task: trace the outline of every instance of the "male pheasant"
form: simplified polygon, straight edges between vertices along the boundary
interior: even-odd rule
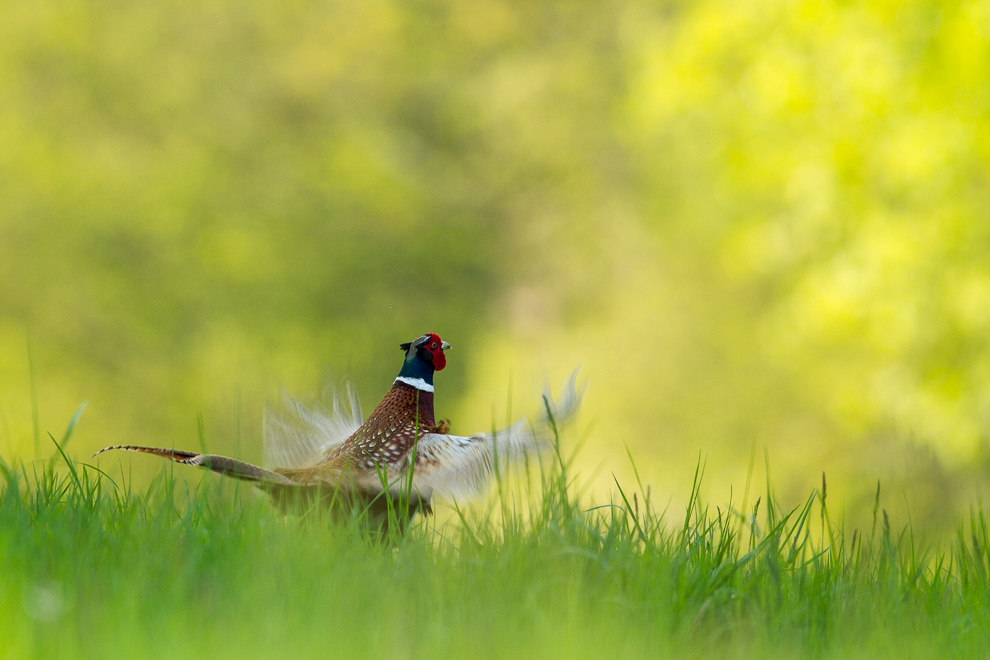
[[[271,495],[275,503],[283,507],[293,502],[320,503],[338,513],[366,510],[383,531],[387,529],[390,510],[402,528],[407,518],[418,511],[430,512],[434,493],[452,498],[477,493],[493,473],[496,460],[510,459],[545,444],[544,436],[524,419],[500,431],[466,436],[449,435],[449,422],[435,422],[433,374],[446,366],[445,352],[451,346],[433,332],[400,346],[405,354],[404,363],[390,390],[363,424],[359,407],[352,393],[349,416],[335,397],[332,412],[308,408],[291,401],[286,412],[273,415],[266,412],[264,427],[266,461],[277,466],[269,469],[224,456],[171,449],[126,445],[106,447],[93,455],[114,449],[148,453],[253,483]],[[556,405],[545,392],[545,412],[557,423],[574,413],[581,399],[572,376]]]

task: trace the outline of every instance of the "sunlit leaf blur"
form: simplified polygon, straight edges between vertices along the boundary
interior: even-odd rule
[[[920,524],[934,523],[984,489],[990,465],[990,2],[618,1],[601,3],[443,0],[267,3],[223,1],[146,3],[14,0],[0,9],[0,452],[33,458],[32,389],[36,390],[42,430],[63,428],[82,400],[90,403],[69,450],[79,455],[115,442],[198,448],[197,416],[202,413],[209,449],[260,459],[262,407],[284,389],[314,395],[328,383],[354,382],[367,408],[379,399],[399,368],[398,343],[433,330],[454,345],[438,384],[438,412],[465,434],[536,408],[544,379],[557,383],[579,363],[590,382],[583,419],[581,469],[604,499],[613,475],[629,478],[628,447],[643,478],[662,499],[685,492],[699,456],[706,462],[705,488],[716,501],[762,477],[766,456],[780,493],[804,494],[826,471],[833,496],[851,514],[871,503],[878,479]]]

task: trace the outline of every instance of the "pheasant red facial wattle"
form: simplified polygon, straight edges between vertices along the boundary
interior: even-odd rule
[[[433,366],[436,371],[444,370],[446,363],[445,354],[442,347],[444,343],[437,334],[431,333],[428,340],[424,346],[427,351],[431,353],[433,360]]]

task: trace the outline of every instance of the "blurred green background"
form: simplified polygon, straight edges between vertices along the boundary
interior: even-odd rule
[[[830,495],[852,515],[869,508],[879,479],[892,509],[909,507],[916,524],[934,525],[987,489],[990,459],[990,2],[610,1],[601,3],[437,0],[341,2],[54,2],[0,2],[0,406],[3,456],[34,457],[28,344],[32,349],[42,429],[58,435],[81,400],[90,401],[70,453],[81,456],[109,443],[198,447],[196,415],[203,413],[210,450],[261,460],[261,408],[283,388],[304,396],[349,378],[370,411],[400,367],[398,343],[433,330],[455,345],[438,383],[438,410],[461,434],[491,428],[492,418],[534,410],[545,377],[557,384],[579,363],[591,383],[576,441],[587,438],[579,465],[600,498],[607,498],[612,476],[631,478],[626,445],[658,501],[685,496],[698,456],[707,461],[706,490],[717,502],[740,496],[752,457],[761,482],[765,451],[781,497],[802,497],[828,473]],[[160,468],[149,459],[133,459],[135,472]]]

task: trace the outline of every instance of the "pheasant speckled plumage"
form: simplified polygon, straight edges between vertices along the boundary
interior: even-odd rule
[[[428,433],[445,433],[448,425],[436,426],[434,419],[433,393],[419,390],[403,382],[396,382],[365,423],[340,447],[327,453],[328,462],[343,455],[364,457],[357,464],[357,468],[372,468],[376,462],[381,464],[394,463],[410,450],[416,440]]]
[[[331,410],[307,407],[289,398],[281,412],[266,411],[264,425],[266,468],[220,455],[129,445],[107,447],[96,454],[115,449],[148,453],[188,465],[203,467],[223,475],[250,481],[271,495],[276,504],[284,506],[294,501],[319,502],[341,512],[362,506],[384,530],[395,498],[408,497],[408,513],[430,512],[432,496],[438,494],[451,498],[473,494],[482,488],[493,473],[496,452],[500,461],[543,447],[547,438],[524,419],[501,431],[465,436],[449,435],[449,422],[435,420],[433,376],[445,367],[449,344],[432,332],[400,346],[405,353],[403,366],[387,394],[363,423],[360,408],[352,392],[348,412],[335,396]],[[580,398],[573,375],[556,405],[545,392],[545,407],[555,422],[561,422],[578,408]]]

